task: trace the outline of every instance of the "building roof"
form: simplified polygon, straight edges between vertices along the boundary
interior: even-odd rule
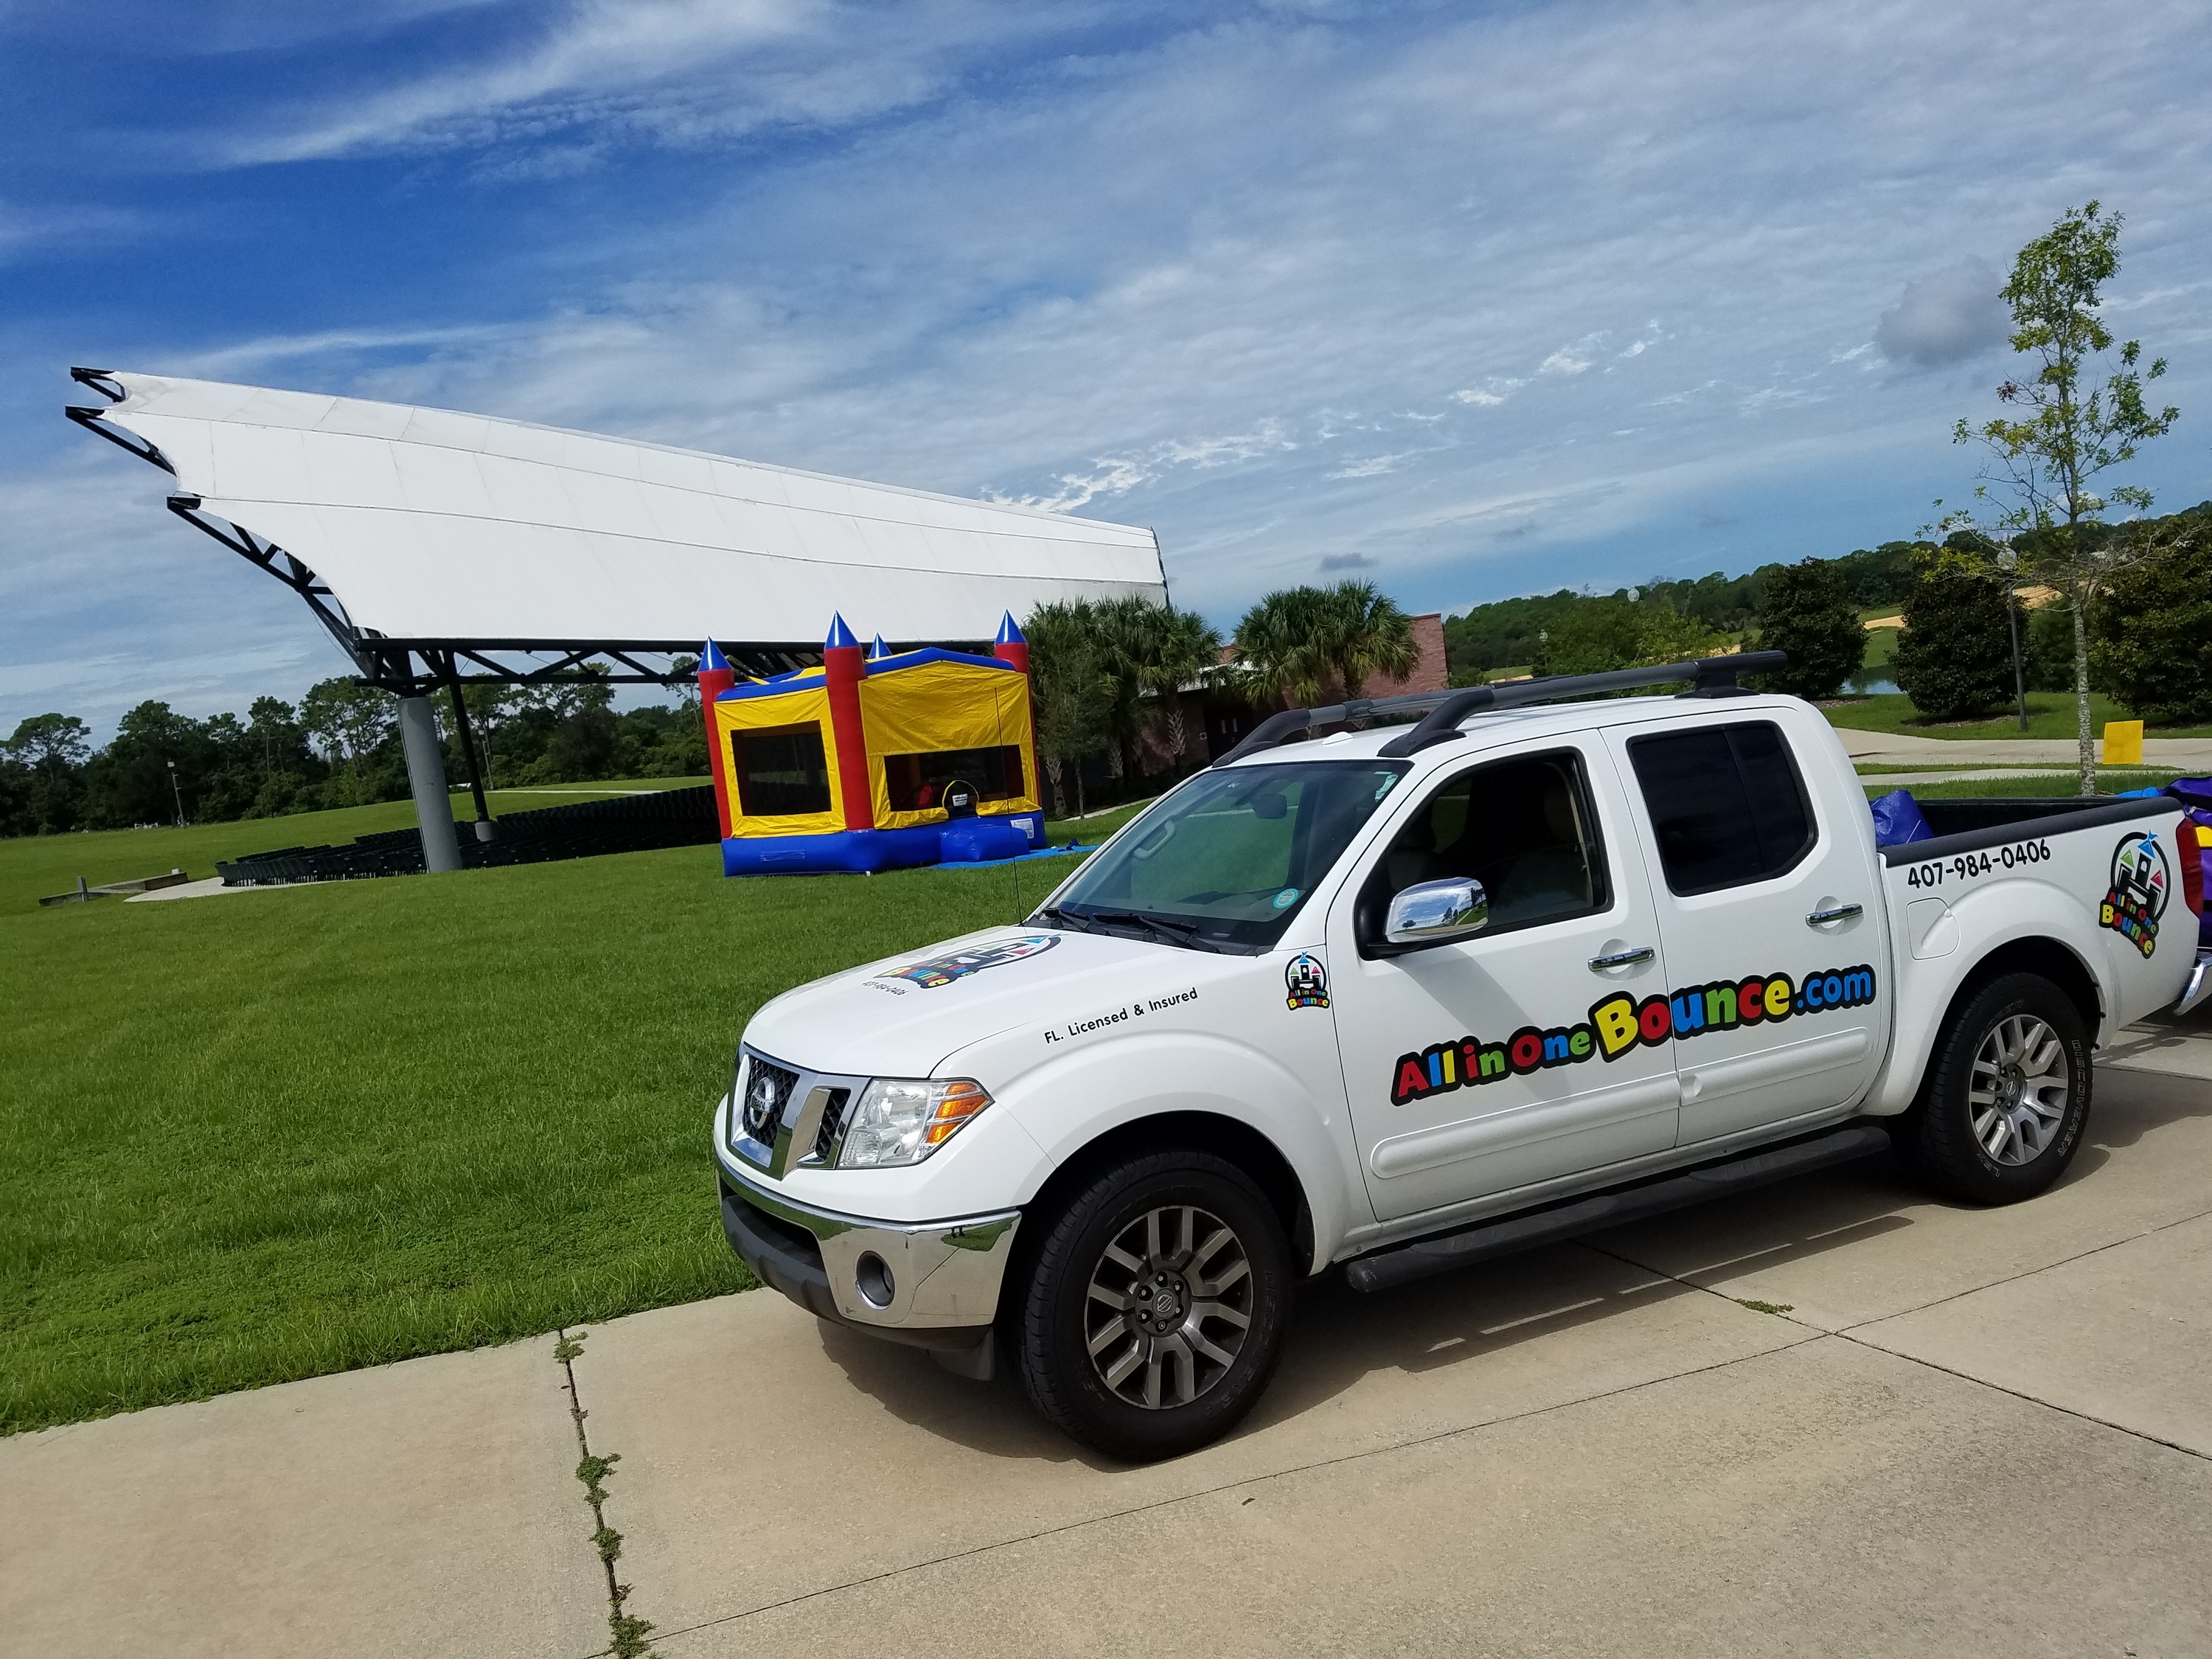
[[[1149,530],[821,475],[694,451],[482,416],[314,394],[125,373],[78,370],[76,378],[116,401],[73,415],[169,469],[198,509],[273,544],[318,577],[361,635],[398,642],[607,642],[636,647],[717,640],[817,650],[821,616],[836,609],[903,642],[988,639],[996,613],[1056,600],[1138,595],[1165,602],[1158,540]]]

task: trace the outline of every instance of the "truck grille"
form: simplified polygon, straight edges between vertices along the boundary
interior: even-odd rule
[[[744,1091],[733,1115],[743,1135],[764,1146],[773,1146],[776,1131],[798,1079],[799,1073],[749,1053],[744,1076]]]
[[[847,1088],[837,1088],[830,1091],[825,1103],[819,1127],[811,1152],[811,1158],[817,1162],[828,1162],[842,1131],[852,1091]]]

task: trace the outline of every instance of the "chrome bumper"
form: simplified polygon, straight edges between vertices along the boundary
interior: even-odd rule
[[[719,1157],[725,1227],[732,1248],[762,1280],[823,1317],[923,1346],[964,1346],[976,1342],[993,1322],[1020,1214],[1017,1210],[923,1224],[888,1223],[796,1203]]]
[[[2189,1014],[2212,994],[2212,951],[2199,949],[2182,994],[2169,1012],[2175,1017]]]

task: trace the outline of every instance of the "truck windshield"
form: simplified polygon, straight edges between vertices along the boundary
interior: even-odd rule
[[[1256,952],[1272,946],[1356,833],[1405,775],[1406,763],[1348,761],[1237,767],[1200,774],[1146,813],[1114,845],[1082,868],[1055,904],[1038,913],[1038,920],[1081,929],[1127,933],[1191,948]]]

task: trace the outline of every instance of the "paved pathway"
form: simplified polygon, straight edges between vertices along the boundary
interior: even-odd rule
[[[662,1654],[1082,1654],[1121,1651],[1676,1654],[2212,1655],[2212,1035],[2142,1030],[2106,1058],[2090,1141],[2061,1188],[2031,1205],[1981,1212],[1926,1201],[1879,1159],[1366,1299],[1328,1287],[1305,1297],[1276,1386],[1243,1432],[1189,1459],[1135,1470],[1091,1459],[1041,1426],[1010,1386],[963,1383],[917,1356],[823,1328],[769,1293],[735,1297],[617,1320],[589,1333],[572,1368],[595,1453],[618,1452],[606,1517],[626,1538],[618,1571]],[[8,1652],[89,1656],[481,1654],[583,1659],[606,1646],[605,1576],[590,1543],[565,1375],[548,1337],[0,1441],[0,1627]]]

